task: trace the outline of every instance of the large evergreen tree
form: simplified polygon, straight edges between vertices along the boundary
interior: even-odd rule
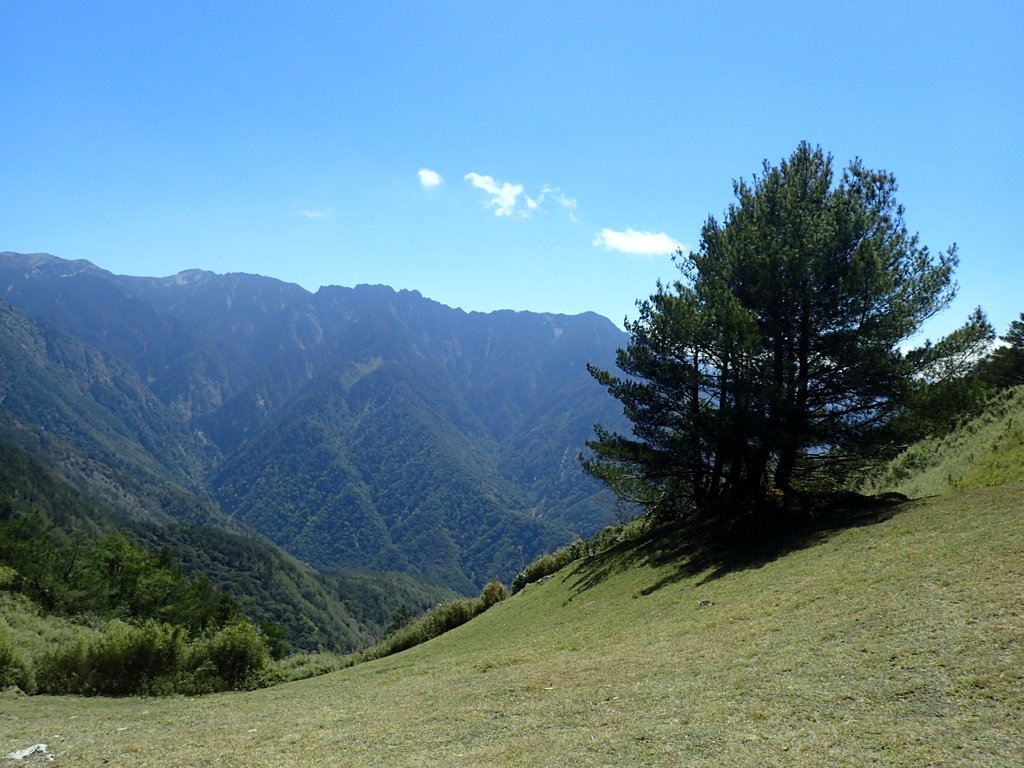
[[[633,435],[614,434],[598,426],[584,466],[623,496],[671,517],[706,511],[725,519],[758,508],[769,492],[776,498],[836,477],[851,459],[877,451],[883,427],[899,409],[913,379],[934,370],[992,332],[980,311],[956,335],[905,353],[901,349],[926,320],[948,306],[956,291],[951,277],[957,261],[955,246],[934,256],[905,227],[892,174],[868,170],[856,159],[835,179],[831,156],[805,143],[776,168],[765,163],[762,174],[734,184],[736,199],[722,221],[706,220],[698,252],[676,256],[681,278],[638,304],[640,317],[626,326],[632,340],[617,354],[621,377],[591,366],[591,373],[620,401],[633,425]]]

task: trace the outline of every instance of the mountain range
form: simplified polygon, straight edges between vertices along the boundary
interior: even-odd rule
[[[586,371],[587,362],[610,368],[626,334],[595,313],[572,316],[519,312],[465,313],[419,295],[382,286],[324,287],[315,292],[268,277],[191,270],[164,278],[117,276],[86,261],[8,252],[0,254],[0,439],[30,454],[82,493],[125,517],[157,528],[186,525],[265,539],[322,574],[397,571],[438,587],[470,594],[492,577],[507,580],[539,554],[603,526],[613,509],[597,482],[582,473],[577,458],[595,422],[617,425],[622,411]]]

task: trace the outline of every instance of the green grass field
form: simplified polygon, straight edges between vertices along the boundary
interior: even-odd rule
[[[870,479],[863,490],[868,493],[891,490],[916,498],[1015,482],[1024,482],[1024,385],[1001,392],[981,414],[948,434],[922,441],[905,451],[884,470]]]
[[[815,537],[813,544],[735,567],[695,573],[655,550],[632,544],[574,564],[542,584],[534,585],[446,635],[406,652],[313,679],[253,692],[185,699],[95,699],[0,696],[0,755],[41,741],[50,745],[59,765],[88,766],[709,766],[1012,766],[1024,764],[1024,489],[1018,483],[906,504],[880,520]]]

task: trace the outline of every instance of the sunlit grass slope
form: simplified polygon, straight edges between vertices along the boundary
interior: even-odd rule
[[[747,565],[693,574],[653,547],[626,547],[580,562],[492,608],[468,624],[410,651],[326,676],[250,693],[183,699],[114,700],[0,696],[0,754],[39,742],[49,743],[63,765],[202,766],[905,766],[1015,766],[1024,758],[1024,485],[1010,485],[904,505],[875,522],[821,536],[813,544]]]
[[[947,435],[926,440],[911,446],[876,477],[871,480],[866,490],[872,492],[895,490],[913,498],[1015,482],[1024,482],[1024,385],[1002,392],[982,414]]]

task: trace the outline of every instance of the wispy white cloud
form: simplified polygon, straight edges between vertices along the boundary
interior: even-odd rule
[[[524,194],[525,185],[497,181],[492,176],[469,172],[464,178],[474,186],[487,194],[488,198],[485,204],[487,208],[493,209],[496,217],[517,215],[525,219],[550,201],[568,211],[569,217],[572,221],[576,221],[575,212],[577,205],[576,199],[568,197],[559,188],[549,184],[544,184],[537,195]]]
[[[439,187],[443,182],[442,176],[437,172],[428,168],[421,168],[418,172],[418,176],[421,186],[425,189],[433,189]]]
[[[596,233],[592,244],[607,250],[653,257],[675,253],[678,250],[682,250],[686,247],[665,233],[655,233],[630,229],[619,231],[606,228]]]
[[[541,193],[538,199],[538,203],[543,203],[547,198],[551,198],[560,206],[570,211],[575,211],[577,207],[577,200],[566,196],[560,189],[549,184],[544,184],[541,189]]]
[[[298,213],[302,216],[314,220],[332,218],[334,215],[334,209],[329,207],[324,208],[301,209]]]
[[[566,196],[560,189],[549,184],[545,184],[542,188],[537,203],[542,204],[548,199],[554,200],[559,206],[568,211],[569,219],[575,223],[577,220],[575,213],[577,206],[577,199]]]
[[[510,216],[515,212],[519,196],[524,192],[524,187],[520,184],[502,183],[498,182],[490,176],[471,172],[463,178],[490,196],[485,206],[494,209],[495,216]]]

